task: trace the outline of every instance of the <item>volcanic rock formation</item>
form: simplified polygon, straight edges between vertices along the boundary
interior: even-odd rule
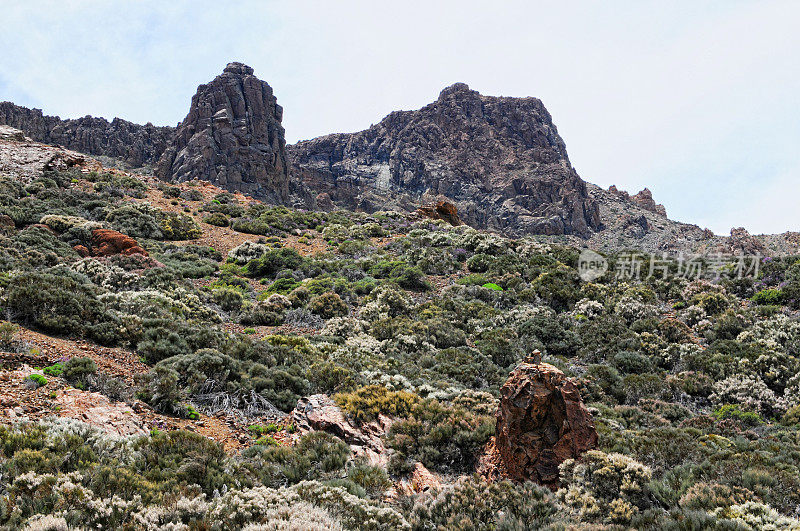
[[[649,188],[645,188],[636,194],[632,196],[627,192],[623,190],[619,190],[615,185],[610,186],[608,191],[624,199],[632,201],[644,209],[667,218],[666,208],[661,204],[657,204],[653,198],[652,193]]]
[[[384,208],[403,208],[405,203],[423,203],[443,197],[455,204],[462,220],[471,226],[496,230],[512,235],[535,233],[586,235],[601,226],[597,207],[587,193],[586,185],[570,165],[565,146],[548,112],[539,99],[483,96],[461,82],[443,90],[437,100],[419,110],[393,112],[378,124],[358,133],[330,135],[292,145],[286,148],[296,176],[318,193],[326,193],[338,205],[372,211]]]
[[[207,84],[200,85],[192,100],[189,113],[182,123],[159,161],[156,173],[161,179],[179,182],[196,179],[206,180],[231,191],[238,191],[276,203],[284,203],[288,200],[289,187],[285,147],[284,129],[281,125],[283,109],[278,104],[270,86],[253,75],[253,69],[243,64],[234,62],[226,66],[223,73]]]
[[[540,362],[538,358],[531,357],[516,368],[502,387],[494,444],[504,473],[513,479],[521,481],[530,480],[557,489],[559,476],[558,465],[567,459],[574,458],[597,445],[598,437],[591,415],[585,407],[575,384],[553,365]]]
[[[445,201],[439,201],[434,204],[424,205],[418,208],[415,212],[418,216],[435,220],[443,220],[453,226],[457,226],[462,225],[457,209],[453,204]]]
[[[22,130],[32,140],[47,144],[59,145],[75,151],[92,155],[115,157],[137,167],[146,164],[154,164],[159,158],[175,131],[174,127],[158,127],[151,124],[141,125],[115,118],[110,123],[106,119],[89,116],[81,118],[63,120],[56,116],[45,116],[40,109],[30,109],[7,102],[0,102],[0,123]]]

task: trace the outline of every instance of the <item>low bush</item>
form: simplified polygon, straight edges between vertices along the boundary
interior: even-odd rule
[[[392,417],[406,417],[411,413],[413,408],[420,400],[417,395],[404,391],[389,391],[385,387],[377,385],[371,385],[361,388],[351,393],[340,393],[334,396],[335,401],[346,413],[358,421],[363,422],[374,420],[379,413]]]
[[[346,316],[350,310],[347,305],[336,292],[326,292],[312,298],[307,305],[307,309],[313,313],[320,316],[325,319]]]

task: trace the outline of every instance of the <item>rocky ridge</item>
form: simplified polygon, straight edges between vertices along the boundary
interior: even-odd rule
[[[168,142],[175,135],[175,128],[166,126],[140,125],[116,117],[110,122],[105,119],[90,116],[74,119],[62,119],[57,116],[47,116],[39,109],[31,109],[8,102],[0,102],[0,123],[21,130],[34,141],[59,146],[90,155],[114,157],[134,167],[157,163]]]
[[[587,236],[601,227],[597,206],[588,194],[586,186],[569,163],[565,145],[542,102],[538,99],[483,96],[461,82],[443,90],[436,101],[418,110],[393,112],[376,125],[358,133],[329,135],[291,145],[287,149],[295,177],[319,194],[325,194],[337,205],[371,211],[382,209],[408,209],[408,205],[446,200],[455,204],[461,219],[473,227],[493,230],[509,235],[535,234]]]

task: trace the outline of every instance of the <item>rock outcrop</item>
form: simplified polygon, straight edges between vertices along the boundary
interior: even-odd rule
[[[110,122],[102,118],[88,116],[81,118],[63,120],[56,116],[45,116],[41,110],[22,107],[9,102],[0,102],[0,123],[19,129],[36,142],[62,146],[74,151],[97,156],[107,156],[119,159],[135,167],[156,163],[175,132],[175,128],[155,126],[151,124],[141,125],[115,118]]]
[[[532,357],[519,365],[501,388],[500,406],[498,411],[494,447],[505,475],[519,481],[531,480],[554,489],[558,487],[559,472],[558,465],[567,459],[579,457],[583,452],[596,447],[598,438],[592,417],[582,402],[578,389],[558,368]]]
[[[420,217],[436,220],[443,220],[453,226],[457,226],[462,225],[457,209],[452,203],[445,201],[439,201],[434,204],[420,206],[416,211],[417,216]]]
[[[444,197],[456,206],[461,220],[474,227],[496,230],[512,236],[527,234],[566,234],[587,235],[601,226],[597,207],[588,195],[586,186],[570,164],[564,143],[543,104],[539,99],[483,96],[461,82],[443,90],[435,102],[415,111],[398,111],[390,114],[378,124],[358,133],[329,135],[287,147],[295,176],[319,194],[326,193],[337,205],[369,211],[390,208],[404,208]]]
[[[237,191],[276,203],[286,203],[289,193],[288,167],[286,160],[284,130],[281,124],[283,110],[277,101],[270,86],[253,75],[253,68],[235,62],[227,65],[222,73],[208,84],[200,85],[192,100],[189,112],[160,158],[156,171],[157,176],[164,180],[178,182],[196,179],[205,180],[231,191]]]
[[[59,416],[71,418],[82,421],[107,433],[119,436],[144,435],[149,432],[143,421],[130,406],[123,402],[114,402],[102,394],[95,392],[88,392],[73,388],[61,390],[55,401]]]
[[[64,170],[77,166],[84,166],[87,162],[84,156],[78,153],[60,148],[41,144],[24,135],[22,131],[8,126],[0,125],[0,174],[7,174],[12,175],[24,182],[30,181],[40,176],[44,171],[55,170]]]
[[[338,437],[349,444],[354,456],[365,458],[371,465],[386,467],[388,463],[389,454],[382,438],[388,431],[392,423],[391,419],[383,415],[379,415],[378,420],[360,425],[350,421],[336,403],[328,396],[323,393],[306,397],[300,399],[291,415],[294,422],[301,432],[314,431],[325,431]]]
[[[615,185],[611,185],[608,190],[610,192],[625,200],[629,200],[646,210],[667,218],[666,208],[661,204],[657,204],[653,198],[652,193],[648,188],[645,188],[636,194],[631,196],[629,193],[623,190],[619,190]]]

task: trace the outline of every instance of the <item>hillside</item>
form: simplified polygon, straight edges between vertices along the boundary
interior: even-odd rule
[[[312,211],[272,205],[200,180],[166,183],[146,171],[119,170],[86,155],[38,143],[9,128],[0,128],[0,303],[5,320],[0,325],[0,524],[6,528],[255,529],[464,529],[665,528],[796,529],[800,497],[800,263],[797,256],[758,258],[759,271],[736,275],[737,260],[703,261],[703,279],[688,275],[674,259],[662,260],[656,230],[703,249],[736,243],[675,222],[623,195],[587,185],[586,196],[617,243],[566,235],[511,237],[396,211]],[[580,244],[587,241],[600,248],[639,242],[658,251],[659,274],[621,275],[630,254],[606,252],[607,271],[585,281]],[[622,216],[643,216],[651,231],[635,231]],[[646,265],[652,256],[640,252],[635,259]]]

